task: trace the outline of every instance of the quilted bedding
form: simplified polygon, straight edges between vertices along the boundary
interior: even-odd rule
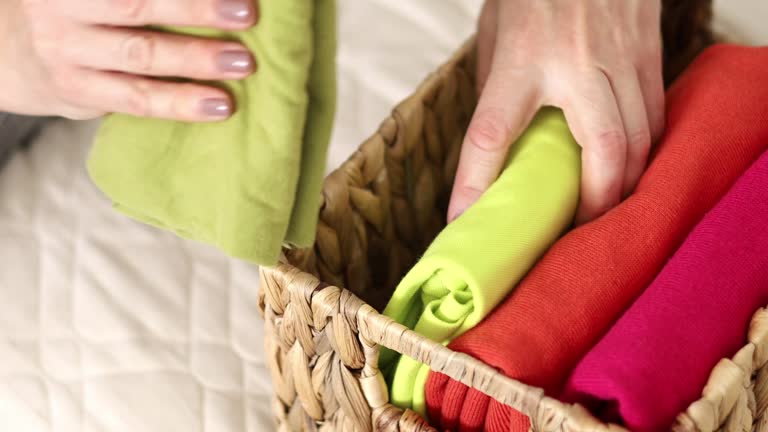
[[[257,432],[274,430],[270,412],[270,381],[262,350],[262,322],[257,310],[258,268],[227,258],[215,250],[133,222],[112,210],[107,199],[100,195],[85,174],[84,160],[97,123],[56,121],[47,126],[29,150],[15,154],[0,174],[0,431],[7,432]],[[395,103],[406,96],[427,73],[436,67],[471,33],[481,0],[358,1],[340,0],[339,107],[328,169],[338,166],[378,125]],[[768,44],[768,35],[756,16],[768,17],[768,8],[762,0],[719,1],[725,31],[738,28],[745,37]],[[742,9],[753,1],[751,13]]]

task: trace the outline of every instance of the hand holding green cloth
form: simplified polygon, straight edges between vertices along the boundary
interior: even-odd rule
[[[256,27],[238,33],[204,29],[174,28],[169,31],[212,38],[239,40],[254,53],[259,69],[245,80],[219,83],[235,97],[237,111],[224,122],[196,124],[115,114],[105,120],[97,136],[88,164],[90,175],[98,187],[112,199],[117,209],[139,220],[174,232],[181,236],[215,245],[232,255],[259,264],[271,265],[277,261],[282,245],[309,247],[314,240],[320,201],[320,194],[335,107],[336,0],[260,1],[260,21]]]
[[[384,311],[385,315],[444,345],[479,323],[517,284],[538,259],[572,222],[578,204],[580,181],[580,149],[571,134],[561,110],[544,107],[536,116],[527,130],[512,147],[505,169],[497,180],[479,200],[439,234],[420,260],[400,283]],[[390,376],[390,398],[395,405],[425,414],[425,386],[429,368],[406,356],[397,357],[393,351],[385,350],[381,355],[380,365]]]

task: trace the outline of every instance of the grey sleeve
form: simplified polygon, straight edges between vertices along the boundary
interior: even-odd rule
[[[0,112],[0,164],[10,155],[10,153],[14,150],[25,144],[44,123],[51,118],[45,117],[36,117],[24,116]]]

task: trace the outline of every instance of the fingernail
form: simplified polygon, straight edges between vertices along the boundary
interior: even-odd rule
[[[230,116],[232,112],[232,109],[230,101],[226,99],[212,98],[201,100],[201,110],[206,116],[220,118],[226,118]]]
[[[255,12],[252,0],[219,0],[218,7],[219,15],[225,20],[238,23],[246,23],[251,22],[254,18]]]
[[[253,58],[249,52],[245,51],[222,51],[217,56],[216,61],[219,69],[224,72],[244,73],[248,73],[252,71],[254,66]]]

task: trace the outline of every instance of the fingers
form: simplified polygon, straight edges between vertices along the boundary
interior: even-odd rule
[[[477,40],[477,67],[476,85],[477,95],[481,94],[489,75],[495,49],[498,26],[498,0],[487,0],[484,4],[478,21]]]
[[[595,218],[620,202],[621,197],[634,189],[646,166],[652,140],[660,136],[664,126],[664,92],[661,71],[660,41],[645,36],[647,28],[655,28],[660,12],[660,2],[620,2],[607,9],[599,2],[563,2],[562,6],[574,3],[572,13],[562,13],[562,7],[554,7],[548,2],[486,0],[478,24],[477,87],[482,94],[463,144],[449,210],[449,220],[453,219],[473,203],[497,177],[510,146],[543,103],[563,108],[574,136],[582,147],[582,171],[581,202],[576,222],[584,222]],[[626,65],[608,69],[601,67],[605,63],[600,59],[625,59]],[[518,13],[524,2],[528,7],[525,14]],[[658,46],[649,46],[641,41],[650,39]]]
[[[241,79],[252,73],[254,69],[254,59],[244,46],[238,43],[218,41],[155,32],[88,26],[75,37],[89,41],[88,49],[84,50],[79,43],[64,43],[61,47],[61,56],[68,62],[93,69],[117,71],[141,75],[158,76],[173,76],[204,80]]]
[[[530,74],[506,66],[499,60],[500,56],[495,56],[493,67],[469,127],[463,143],[448,213],[448,221],[452,221],[477,200],[484,191],[496,180],[506,158],[510,145],[530,122],[539,105],[538,91]]]
[[[580,207],[576,219],[577,223],[584,223],[601,215],[620,202],[624,178],[624,168],[626,164],[626,138],[621,115],[612,89],[608,79],[600,70],[594,73],[585,75],[581,84],[575,84],[573,92],[562,106],[570,128],[575,138],[582,148],[582,177]]]
[[[192,84],[173,83],[117,73],[95,71],[83,69],[79,71],[82,77],[77,81],[80,85],[62,83],[59,90],[67,102],[89,111],[116,112],[129,114],[140,117],[148,117],[189,121],[220,121],[230,116],[233,111],[233,106],[230,96],[221,89]]]
[[[257,10],[255,0],[91,0],[87,1],[77,0],[59,0],[50,3],[62,14],[85,22],[118,26],[171,25],[209,27],[228,29],[239,29],[251,27],[257,20]]]
[[[649,128],[649,119],[646,109],[642,90],[634,67],[619,68],[609,78],[622,120],[626,139],[626,161],[622,191],[622,196],[626,196],[632,192],[645,169],[651,144],[651,134]]]

